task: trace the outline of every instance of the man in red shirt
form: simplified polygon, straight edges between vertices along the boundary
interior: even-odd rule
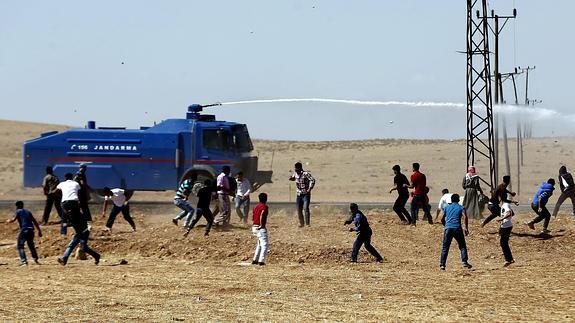
[[[260,193],[258,197],[260,202],[254,207],[253,212],[253,222],[252,231],[253,235],[257,237],[257,243],[252,264],[256,264],[261,266],[265,265],[265,260],[268,250],[268,235],[266,227],[268,214],[267,197],[267,193]]]
[[[413,163],[413,172],[410,178],[410,184],[409,188],[413,189],[412,193],[411,210],[412,225],[415,225],[417,220],[419,210],[420,206],[424,211],[424,219],[427,218],[429,224],[433,224],[432,217],[430,212],[429,205],[426,201],[427,194],[426,189],[427,184],[425,175],[419,171],[420,166],[419,163]]]

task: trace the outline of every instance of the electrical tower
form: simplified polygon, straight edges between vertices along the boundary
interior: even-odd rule
[[[493,117],[491,87],[489,39],[489,28],[487,20],[487,0],[467,0],[467,71],[466,75],[467,89],[467,167],[474,165],[480,159],[486,159],[489,164],[489,178],[481,178],[493,190],[497,182],[496,181],[495,159],[494,148]]]

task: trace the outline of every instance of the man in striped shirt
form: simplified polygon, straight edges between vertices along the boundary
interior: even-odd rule
[[[184,180],[180,185],[178,189],[174,198],[174,204],[182,210],[177,216],[172,219],[172,222],[176,225],[178,225],[178,220],[187,217],[187,219],[192,219],[194,212],[194,208],[187,202],[188,198],[192,191],[194,184],[197,180],[197,173],[192,173],[190,178]],[[186,223],[190,223],[190,221],[186,221]]]
[[[311,199],[311,192],[315,184],[315,180],[312,175],[308,172],[303,170],[302,164],[298,162],[294,164],[295,170],[294,174],[288,180],[296,182],[296,191],[297,195],[296,200],[298,212],[299,224],[300,228],[304,226],[304,211],[305,213],[305,225],[310,226],[310,211],[309,207]]]

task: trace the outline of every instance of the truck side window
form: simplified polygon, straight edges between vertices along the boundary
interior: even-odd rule
[[[205,129],[203,132],[203,144],[204,148],[208,149],[217,150],[230,150],[229,141],[229,136],[227,132],[219,129]]]

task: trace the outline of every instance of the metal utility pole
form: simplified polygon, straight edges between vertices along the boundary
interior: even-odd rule
[[[489,163],[489,179],[482,179],[493,190],[496,184],[493,124],[493,119],[489,41],[489,27],[487,21],[487,0],[467,0],[467,70],[466,74],[467,92],[467,166],[474,165],[479,158],[486,158]]]
[[[513,16],[502,16],[496,15],[494,10],[491,10],[491,17],[487,17],[490,19],[494,19],[494,28],[488,25],[494,36],[494,41],[495,45],[494,52],[494,83],[495,89],[494,96],[495,104],[503,103],[503,97],[502,76],[499,70],[499,36],[503,29],[510,19],[516,18],[517,14],[517,10],[513,9]],[[503,114],[501,118],[504,146],[504,151],[506,170],[506,174],[510,176],[510,169],[509,154],[507,136],[506,118]],[[497,181],[499,174],[499,117],[497,113],[495,113],[496,118],[495,129],[496,136],[494,141],[495,145],[494,147],[495,155],[495,177]],[[503,23],[500,27],[500,19],[504,20]]]

